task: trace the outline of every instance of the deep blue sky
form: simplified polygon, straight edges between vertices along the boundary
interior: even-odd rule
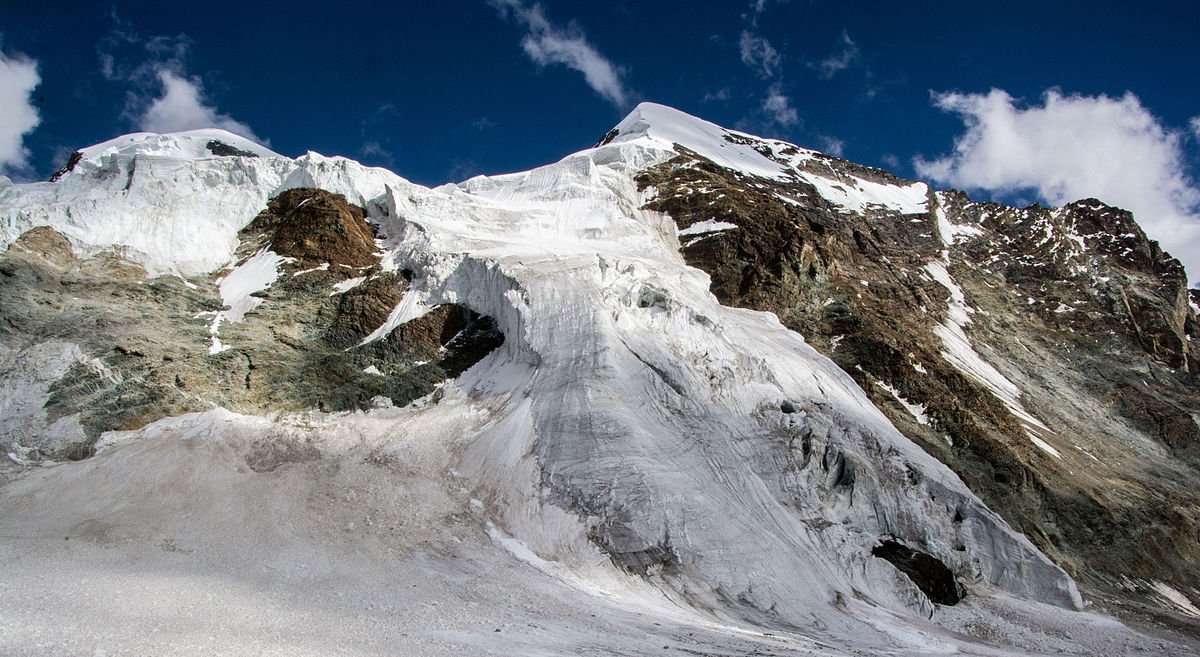
[[[996,87],[1033,102],[1054,86],[1069,94],[1120,96],[1130,90],[1165,127],[1188,134],[1189,119],[1200,114],[1200,51],[1195,36],[1200,10],[1190,2],[868,2],[768,1],[756,19],[752,2],[655,1],[594,3],[544,0],[545,17],[560,30],[572,23],[600,55],[622,70],[629,103],[618,106],[591,90],[580,73],[563,65],[538,66],[521,48],[524,26],[482,0],[377,3],[121,2],[111,5],[5,1],[0,26],[0,52],[37,59],[42,84],[34,91],[42,122],[24,141],[32,168],[16,178],[47,177],[70,150],[136,130],[138,106],[159,91],[144,79],[138,83],[128,71],[167,54],[171,41],[147,50],[152,37],[186,35],[187,52],[176,59],[186,76],[201,79],[207,104],[247,125],[276,151],[293,156],[311,150],[381,165],[422,184],[438,184],[475,175],[527,169],[589,146],[641,99],[661,102],[719,123],[825,150],[840,140],[845,157],[914,177],[912,157],[944,155],[963,128],[962,120],[931,105],[931,91],[982,93]],[[758,75],[740,56],[743,30],[770,43],[779,60],[770,74]],[[772,121],[761,107],[772,84],[798,113],[792,125]],[[1190,174],[1196,172],[1196,138],[1188,135],[1182,144]],[[819,64],[856,51],[826,80]],[[121,73],[102,75],[101,54],[112,55]]]

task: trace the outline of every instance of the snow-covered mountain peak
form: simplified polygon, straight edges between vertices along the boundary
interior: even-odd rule
[[[134,133],[78,150],[51,181],[0,187],[0,249],[34,226],[50,226],[69,239],[78,255],[85,256],[114,247],[152,274],[173,273],[189,276],[207,273],[228,263],[237,243],[236,233],[264,208],[266,201],[289,189],[308,187],[346,195],[350,202],[361,205],[383,196],[387,187],[400,188],[408,183],[388,170],[368,167],[342,157],[327,157],[311,152],[294,160],[232,133],[215,128],[165,134]]]
[[[171,133],[140,132],[124,135],[80,150],[81,159],[97,161],[105,156],[118,155],[130,157],[142,156],[183,159],[189,160],[234,155],[249,155],[259,157],[281,157],[279,154],[249,139],[221,129],[207,128]]]
[[[723,166],[768,178],[781,178],[787,173],[788,167],[773,157],[769,141],[729,130],[671,107],[645,102],[640,104],[610,132],[607,141],[618,142],[647,139],[657,142],[669,149],[677,144],[693,151]]]
[[[787,142],[764,138],[728,129],[669,107],[652,103],[641,103],[605,137],[600,145],[628,142],[633,143],[643,142],[687,156],[699,156],[740,175],[759,178],[765,183],[799,184],[813,187],[818,195],[844,212],[861,213],[873,207],[900,214],[925,213],[928,188],[924,183],[904,181],[886,172],[859,165]],[[795,194],[781,187],[781,195],[796,202]]]

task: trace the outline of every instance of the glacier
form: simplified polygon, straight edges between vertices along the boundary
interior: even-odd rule
[[[436,304],[457,303],[496,320],[505,344],[433,396],[406,407],[337,414],[311,412],[257,417],[217,410],[158,420],[140,429],[105,433],[92,459],[32,470],[4,485],[3,589],[0,642],[12,655],[97,650],[176,654],[251,646],[263,654],[322,654],[337,645],[352,653],[429,654],[649,654],[664,642],[721,655],[768,649],[774,654],[1009,654],[1072,649],[1071,632],[1136,643],[1139,636],[1110,619],[1086,612],[1073,580],[981,502],[955,474],[896,430],[848,375],[769,314],[721,306],[709,291],[708,275],[683,263],[679,231],[668,216],[642,208],[654,189],[639,191],[634,174],[688,149],[746,175],[805,178],[837,205],[923,213],[932,194],[922,183],[903,186],[829,179],[795,167],[812,153],[767,141],[771,154],[727,138],[729,131],[664,106],[643,103],[601,144],[535,170],[424,188],[385,170],[311,152],[293,160],[221,131],[131,135],[84,150],[80,162],[59,180],[0,189],[0,248],[35,226],[52,226],[82,255],[115,248],[153,275],[195,276],[233,267],[221,288],[227,307],[213,319],[214,350],[221,320],[233,322],[258,305],[250,293],[270,285],[278,256],[268,251],[241,265],[233,259],[238,233],[272,197],[290,188],[313,187],[344,195],[367,209],[388,269],[414,271],[413,287],[380,331],[385,332]],[[955,608],[935,604],[898,568],[871,553],[885,539],[918,549],[950,567],[968,596]],[[262,477],[239,467],[237,457],[263,438],[315,447],[333,468],[303,462]],[[68,535],[83,526],[100,548],[56,545],[41,556],[12,537]],[[71,623],[73,600],[101,629],[73,625],[64,638],[50,640],[50,623]],[[34,372],[4,388],[39,396],[47,374]],[[217,157],[203,148],[213,138],[256,156]],[[1020,631],[994,640],[972,639],[969,628],[986,626]],[[473,621],[527,625],[518,636]],[[362,536],[389,519],[404,531]],[[344,637],[328,615],[354,617]],[[167,617],[198,609],[195,627]],[[386,454],[390,470],[369,466],[367,455]],[[310,599],[325,630],[311,627]],[[50,572],[53,585],[39,584],[34,572]],[[134,638],[161,623],[164,635]],[[272,635],[274,622],[293,634]]]

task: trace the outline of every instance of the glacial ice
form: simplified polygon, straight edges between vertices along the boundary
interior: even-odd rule
[[[381,169],[311,153],[293,160],[263,151],[258,158],[198,156],[189,135],[117,140],[85,151],[83,162],[59,181],[0,189],[0,217],[5,245],[33,225],[53,225],[82,253],[118,246],[153,273],[199,274],[229,264],[239,231],[274,195],[293,187],[321,187],[363,205],[382,232],[386,267],[416,271],[413,288],[387,322],[392,326],[440,303],[458,303],[496,319],[505,343],[444,391],[473,417],[455,440],[459,461],[452,467],[487,512],[493,538],[523,560],[580,589],[611,590],[612,582],[717,622],[825,632],[881,648],[903,644],[880,618],[929,616],[935,609],[904,575],[870,551],[884,537],[902,541],[939,558],[968,584],[1073,609],[1082,603],[1072,580],[977,499],[956,475],[899,433],[846,374],[767,313],[724,307],[708,292],[708,276],[684,264],[671,218],[645,210],[633,174],[675,155],[675,142],[749,175],[780,176],[785,167],[749,147],[724,140],[711,123],[646,103],[624,120],[614,141],[528,172],[485,177],[428,190]],[[860,189],[869,198],[847,200],[924,212],[924,186]],[[404,413],[405,435],[446,422],[445,408],[418,405]],[[265,268],[225,301],[237,315],[245,291],[266,280]],[[153,424],[139,438],[153,437]]]

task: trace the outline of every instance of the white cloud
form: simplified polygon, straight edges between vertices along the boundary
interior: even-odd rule
[[[108,16],[113,26],[97,45],[101,74],[106,80],[129,86],[128,98],[122,116],[138,130],[163,133],[205,128],[219,128],[269,146],[269,140],[259,139],[247,124],[236,120],[228,114],[220,113],[206,96],[200,77],[187,75],[187,60],[194,41],[185,34],[143,37],[136,30],[132,22],[122,20],[114,8]]]
[[[144,131],[166,133],[202,128],[220,128],[258,142],[261,141],[246,124],[233,119],[229,114],[219,114],[215,108],[204,103],[202,86],[198,79],[188,79],[166,69],[160,69],[157,74],[163,88],[161,95],[152,101],[138,120],[138,128]]]
[[[523,50],[530,59],[540,66],[560,64],[583,74],[586,82],[594,91],[618,108],[626,106],[629,95],[622,80],[622,71],[601,54],[589,43],[583,31],[573,24],[563,28],[553,24],[546,18],[541,4],[526,5],[522,0],[491,0],[490,4],[506,17],[512,14],[527,31],[521,42]]]
[[[778,83],[771,86],[763,102],[763,109],[773,121],[783,126],[792,126],[800,122],[797,110],[791,106],[791,99],[782,93],[780,85]]]
[[[843,46],[842,51],[815,64],[809,64],[817,70],[821,78],[830,79],[837,73],[848,68],[859,58],[860,49],[844,30],[841,37]]]
[[[819,138],[823,151],[828,154],[838,157],[842,157],[844,153],[845,145],[844,141],[835,137],[829,136],[820,136]]]
[[[1200,193],[1186,171],[1181,145],[1183,133],[1165,128],[1129,91],[1123,97],[1068,95],[1053,90],[1045,93],[1041,105],[1019,105],[1005,90],[993,89],[987,94],[942,93],[933,95],[935,106],[961,116],[967,130],[956,138],[952,154],[930,161],[918,157],[913,160],[917,172],[924,177],[959,187],[1007,193],[1032,190],[1054,206],[1091,196],[1131,211],[1146,233],[1184,263],[1193,284],[1200,280]]]
[[[781,73],[781,58],[779,54],[767,39],[749,30],[742,30],[739,42],[741,61],[764,79],[776,77]]]
[[[1196,116],[1191,118],[1189,124],[1194,136],[1198,139],[1200,139],[1200,116]]]
[[[0,52],[0,169],[28,169],[28,150],[23,144],[24,137],[40,124],[41,120],[38,111],[31,102],[31,92],[40,84],[40,76],[37,69],[37,62],[20,55],[7,56]]]
[[[391,158],[391,153],[386,149],[382,145],[379,141],[372,140],[364,142],[359,151],[365,155],[371,155]]]

